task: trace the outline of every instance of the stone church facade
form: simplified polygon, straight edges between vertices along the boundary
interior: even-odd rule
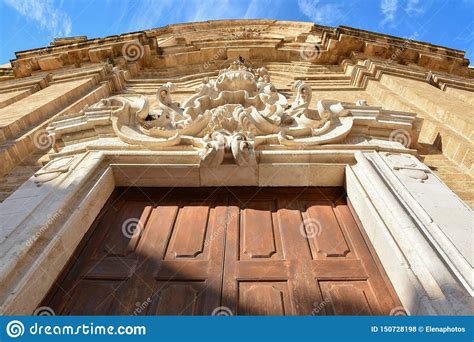
[[[0,68],[0,302],[2,315],[32,314],[42,307],[58,314],[245,314],[310,315],[314,314],[441,315],[472,314],[473,278],[473,135],[474,73],[462,51],[346,27],[332,28],[311,23],[264,20],[229,20],[175,25],[98,39],[78,37],[56,39],[47,47],[18,52],[10,65]]]

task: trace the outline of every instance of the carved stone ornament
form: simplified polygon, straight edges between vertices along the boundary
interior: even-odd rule
[[[430,171],[425,165],[421,164],[412,156],[395,153],[386,153],[385,156],[389,160],[391,164],[393,169],[398,172],[405,177],[423,183],[429,178]]]
[[[62,174],[69,172],[71,165],[75,158],[74,156],[65,156],[51,161],[40,170],[34,174],[35,180],[35,185],[39,186],[56,178]]]
[[[283,147],[300,148],[317,145],[342,142],[351,131],[354,121],[354,114],[367,111],[380,113],[380,107],[368,107],[363,100],[354,105],[331,100],[318,100],[316,109],[309,109],[313,89],[302,81],[296,81],[294,88],[296,95],[295,101],[290,105],[285,96],[280,93],[271,82],[268,70],[263,67],[257,68],[247,67],[240,59],[231,63],[227,69],[221,71],[216,79],[211,80],[206,78],[196,92],[180,105],[172,99],[173,84],[168,82],[160,87],[156,94],[156,105],[151,107],[147,97],[137,94],[127,94],[109,97],[86,109],[88,113],[110,111],[113,129],[121,140],[131,145],[141,145],[153,150],[158,150],[172,146],[183,145],[193,146],[198,149],[203,165],[217,166],[226,160],[232,160],[239,165],[247,165],[256,163],[254,149],[261,145],[279,145]]]

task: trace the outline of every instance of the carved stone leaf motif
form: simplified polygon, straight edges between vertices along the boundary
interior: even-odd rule
[[[320,100],[315,110],[309,108],[312,95],[311,87],[301,81],[295,82],[296,100],[289,106],[286,97],[279,93],[272,83],[268,70],[264,67],[255,69],[246,66],[239,60],[234,62],[226,69],[221,71],[215,80],[204,79],[202,85],[196,90],[196,94],[190,97],[180,106],[172,97],[173,84],[167,83],[159,87],[156,96],[158,104],[151,109],[147,97],[139,95],[128,95],[114,96],[103,100],[88,110],[111,110],[112,125],[118,137],[126,143],[145,146],[150,149],[160,149],[177,145],[190,145],[200,149],[200,156],[203,164],[214,167],[219,165],[231,156],[237,165],[248,165],[256,162],[254,148],[260,145],[279,145],[301,147],[340,142],[351,132],[353,120],[349,109],[366,105],[360,102],[356,106],[329,100]]]
[[[51,161],[40,170],[34,174],[36,186],[40,186],[44,183],[48,182],[69,171],[71,165],[75,158],[74,156],[66,156],[61,158],[55,159]]]
[[[256,160],[254,150],[254,141],[249,141],[245,135],[241,133],[237,133],[231,134],[225,130],[223,131],[218,131],[214,132],[210,135],[205,137],[206,144],[201,148],[200,155],[203,165],[211,167],[216,167],[223,163],[227,152],[231,154],[237,165],[242,166],[247,166],[256,164]]]
[[[424,167],[420,167],[418,162],[412,156],[400,154],[395,154],[389,153],[386,155],[392,166],[392,168],[404,176],[422,183],[428,179],[428,170]]]

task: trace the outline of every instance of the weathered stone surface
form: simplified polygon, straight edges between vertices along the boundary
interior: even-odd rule
[[[467,314],[472,294],[472,209],[474,205],[473,131],[474,73],[461,51],[345,27],[330,28],[309,23],[266,20],[231,20],[176,25],[97,39],[78,37],[56,39],[50,46],[17,53],[17,58],[0,70],[0,235],[0,304],[2,313],[29,314],[41,300],[115,186],[346,186],[347,193],[405,308],[412,314]],[[31,259],[39,262],[45,271],[31,267]]]

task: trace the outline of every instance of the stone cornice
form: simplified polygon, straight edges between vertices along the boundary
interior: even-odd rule
[[[50,74],[43,75],[39,75],[32,77],[20,79],[13,79],[5,81],[0,83],[0,93],[30,89],[34,92],[46,88],[50,83],[52,78]]]
[[[452,76],[473,77],[473,71],[468,68],[469,61],[464,58],[464,52],[430,44],[342,26],[334,28],[309,23],[268,20],[226,20],[172,25],[159,28],[96,39],[84,40],[80,39],[63,40],[48,47],[19,52],[16,59],[12,61],[13,71],[16,77],[24,77],[43,71],[52,71],[68,68],[76,68],[98,63],[109,62],[121,68],[129,69],[133,64],[138,64],[142,67],[160,69],[184,65],[216,62],[241,55],[250,59],[264,62],[279,61],[301,61],[301,49],[319,44],[320,52],[310,63],[322,65],[336,65],[348,58],[352,58],[355,53],[365,58],[379,58],[398,65],[416,65],[427,71],[446,73],[448,78]],[[141,57],[137,63],[128,61],[124,57],[122,51],[125,43],[136,42],[141,46]],[[211,64],[210,69],[219,68],[218,63]]]
[[[78,69],[74,68],[68,68],[56,70],[53,72],[40,72],[28,78],[18,78],[0,82],[0,93],[2,93],[30,89],[34,92],[41,90],[52,84],[76,80],[93,77],[99,82],[108,80],[112,78],[118,78],[115,82],[116,91],[124,89],[125,75],[136,74],[136,72],[124,72],[114,68],[109,64],[96,64]],[[132,68],[131,70],[136,70]]]
[[[374,79],[379,80],[382,74],[388,74],[401,76],[427,82],[434,86],[443,90],[447,87],[453,87],[470,91],[474,91],[474,78],[468,78],[458,77],[444,73],[439,73],[428,71],[416,65],[412,65],[406,66],[395,63],[389,63],[380,59],[376,60],[370,59],[365,59],[362,63],[358,63],[351,61],[345,61],[342,63],[346,68],[346,73],[350,73],[351,77],[351,86],[358,88],[365,88],[369,79]]]

